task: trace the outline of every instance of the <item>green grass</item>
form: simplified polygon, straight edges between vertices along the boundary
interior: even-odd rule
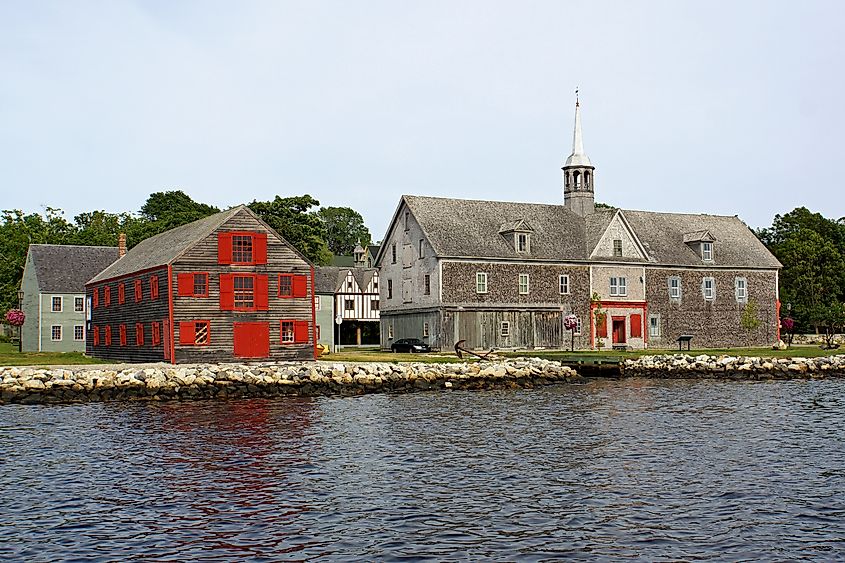
[[[75,352],[69,353],[47,352],[18,352],[17,344],[5,343],[0,343],[0,366],[41,366],[95,364],[110,363],[104,360],[86,357],[81,353]]]
[[[845,352],[845,350],[827,350],[811,345],[796,345],[786,350],[775,350],[768,347],[752,347],[713,349],[695,349],[678,351],[677,349],[656,349],[625,351],[604,350],[600,351],[577,351],[573,352],[557,350],[504,352],[500,354],[509,357],[519,357],[528,356],[554,360],[576,357],[580,355],[587,357],[610,357],[633,358],[652,355],[676,354],[680,353],[695,356],[703,354],[710,355],[746,356],[782,358],[803,357],[807,358],[828,356]]]
[[[374,362],[414,362],[437,363],[455,363],[463,361],[459,359],[452,353],[438,353],[422,354],[400,353],[383,352],[376,349],[360,349],[356,350],[344,350],[326,355],[318,358],[323,361],[338,362],[355,362],[359,363]]]

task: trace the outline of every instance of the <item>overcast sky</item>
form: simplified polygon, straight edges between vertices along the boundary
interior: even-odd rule
[[[770,225],[773,216],[803,205],[834,218],[845,216],[842,163],[845,141],[845,1],[759,2],[431,1],[245,2],[178,1],[0,1],[0,208],[42,212],[45,205],[63,208],[69,217],[86,210],[137,211],[151,192],[181,188],[196,200],[221,206],[309,193],[326,206],[349,206],[361,212],[375,239],[381,239],[401,194],[562,203],[561,166],[571,150],[575,87],[580,87],[585,150],[596,167],[596,199],[622,208],[738,215],[753,227]]]

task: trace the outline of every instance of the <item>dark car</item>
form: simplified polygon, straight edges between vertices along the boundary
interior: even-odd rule
[[[420,339],[412,338],[402,339],[398,340],[391,345],[391,351],[394,352],[413,353],[430,352],[431,348]]]

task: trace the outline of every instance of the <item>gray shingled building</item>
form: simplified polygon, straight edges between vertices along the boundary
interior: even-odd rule
[[[381,273],[381,347],[387,350],[396,338],[421,337],[434,348],[449,349],[460,339],[473,348],[568,348],[572,333],[563,329],[565,315],[576,315],[575,348],[617,348],[674,347],[680,335],[692,335],[695,347],[712,347],[771,344],[778,339],[778,275],[780,264],[738,217],[594,208],[594,168],[583,150],[579,107],[576,103],[573,150],[563,167],[564,205],[558,205],[403,196],[390,223],[376,261]],[[753,313],[761,323],[749,332],[740,323],[744,313]]]

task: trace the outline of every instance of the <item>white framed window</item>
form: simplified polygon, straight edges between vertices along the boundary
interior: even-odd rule
[[[501,337],[509,337],[510,335],[510,322],[508,321],[502,321],[500,324],[500,333]]]
[[[419,239],[419,246],[418,250],[420,259],[425,257],[424,244],[424,239]]]
[[[394,337],[394,327],[392,322],[391,321],[388,325],[388,339],[393,339]]]
[[[83,312],[84,312],[84,308],[85,300],[84,296],[76,296],[74,299],[74,311],[78,313]]]
[[[314,302],[315,310],[317,310],[317,311],[321,310],[321,296],[317,295],[314,298]]]
[[[428,322],[424,322],[423,325],[423,337],[427,338],[428,336],[429,338],[429,324]]]
[[[737,302],[742,303],[748,302],[747,301],[748,296],[747,291],[747,279],[743,277],[736,277],[735,280],[735,290],[736,298]]]
[[[679,300],[681,299],[681,282],[680,277],[673,276],[668,278],[669,295],[670,299]]]
[[[62,325],[51,325],[51,341],[62,341]]]
[[[529,274],[519,274],[519,278],[518,282],[519,288],[519,294],[525,295],[529,293]]]
[[[704,299],[710,301],[715,300],[715,282],[714,278],[710,277],[705,277],[702,283],[702,287],[703,295]]]
[[[702,242],[701,251],[702,249],[702,260],[707,261],[713,261],[713,242]]]
[[[569,275],[559,275],[559,294],[570,294]]]
[[[487,273],[483,272],[476,272],[476,293],[481,294],[486,294],[488,291],[488,286]]]
[[[516,241],[516,250],[519,252],[525,253],[529,252],[530,248],[530,239],[528,233],[517,233],[515,241]]]
[[[649,337],[654,337],[652,338],[660,337],[660,319],[659,315],[649,315]]]
[[[576,336],[581,335],[582,331],[582,321],[580,317],[576,317],[576,327],[574,333]]]
[[[610,296],[627,296],[627,281],[625,277],[610,277]]]
[[[74,325],[74,341],[80,341],[84,340],[84,326],[82,325]]]
[[[623,253],[622,240],[620,239],[613,239],[613,257],[622,257]]]
[[[51,312],[62,312],[63,308],[63,296],[52,296],[51,301]]]

